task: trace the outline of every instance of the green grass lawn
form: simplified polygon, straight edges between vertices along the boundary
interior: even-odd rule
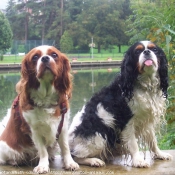
[[[78,61],[82,61],[80,62],[85,61],[107,61],[109,57],[110,58],[113,60],[122,60],[123,58],[123,54],[121,53],[119,54],[114,54],[116,55],[108,54],[94,54],[93,57],[89,54],[66,54],[70,61],[74,61],[72,60],[75,59]],[[17,63],[21,63],[23,56],[14,55],[8,56],[4,55],[4,57],[2,61],[0,61],[0,64]]]
[[[107,61],[109,57],[110,58],[115,61],[116,60],[122,60],[123,58],[124,52],[127,50],[128,46],[122,46],[121,51],[123,53],[118,53],[118,49],[115,45],[112,50],[101,50],[101,53],[98,53],[97,49],[93,49],[93,53],[92,55],[92,51],[88,53],[81,53],[77,51],[77,53],[66,53],[66,54],[70,61],[74,61],[72,60],[75,59],[78,61],[82,61],[80,62],[87,61],[91,61],[89,62],[96,61]],[[17,63],[21,63],[22,59],[25,56],[13,55],[4,55],[4,57],[2,61],[0,61],[0,64]]]
[[[4,56],[3,60],[0,60],[0,64],[4,64],[13,63],[21,63],[22,59],[22,58],[23,57],[14,55],[8,56],[4,55],[3,58]]]

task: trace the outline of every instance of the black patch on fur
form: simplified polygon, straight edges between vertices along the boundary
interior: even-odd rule
[[[158,53],[156,55],[158,56],[159,68],[158,70],[160,79],[160,87],[163,93],[163,95],[166,99],[168,95],[167,93],[167,90],[169,85],[168,80],[169,82],[168,77],[168,64],[165,53],[163,51],[160,47],[157,47],[158,51]]]
[[[99,92],[94,95],[86,105],[84,114],[82,116],[82,123],[76,128],[74,132],[75,136],[79,136],[85,139],[91,138],[93,136],[97,133],[101,134],[102,137],[107,140],[110,147],[115,147],[116,142],[120,143],[120,133],[125,127],[128,122],[132,117],[134,115],[128,105],[128,103],[132,98],[134,94],[133,93],[135,83],[139,74],[137,67],[138,60],[140,55],[134,51],[137,45],[143,43],[137,42],[129,48],[125,55],[124,60],[122,61],[120,74],[118,74],[113,82],[109,86],[105,87]],[[162,49],[156,46],[157,49],[155,53],[157,57],[159,65],[158,71],[160,79],[160,88],[162,91],[164,97],[167,98],[168,78],[168,69],[166,57]],[[96,115],[97,110],[97,106],[100,102],[106,111],[113,115],[115,122],[115,129],[111,128],[107,126],[103,123],[101,118]]]
[[[110,86],[106,87],[105,87],[99,92],[94,95],[86,105],[85,107],[85,111],[82,116],[82,121],[81,125],[78,126],[74,132],[75,136],[79,136],[86,139],[90,138],[96,134],[97,133],[101,134],[101,136],[105,139],[107,139],[107,141],[110,146],[110,147],[114,147],[116,143],[120,143],[120,136],[119,138],[120,133],[131,118],[133,116],[131,111],[123,95],[119,86],[119,79],[121,78],[117,78]],[[100,102],[101,103],[105,110],[114,116],[115,122],[115,129],[109,127],[104,124],[101,118],[99,118],[96,114],[97,110],[97,106]]]

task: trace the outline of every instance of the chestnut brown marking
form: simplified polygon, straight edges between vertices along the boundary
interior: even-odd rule
[[[17,115],[15,110],[17,109],[13,108],[11,110],[11,115],[7,125],[4,131],[0,137],[0,140],[4,141],[13,149],[19,152],[21,152],[23,148],[29,147],[33,146],[33,143],[29,135],[31,134],[30,128],[29,126],[24,119],[22,115],[21,110],[20,111],[20,115]]]
[[[143,50],[144,48],[145,47],[141,44],[140,44],[134,49],[137,50]]]
[[[151,43],[149,44],[148,45],[148,49],[155,48],[156,47],[155,44]]]

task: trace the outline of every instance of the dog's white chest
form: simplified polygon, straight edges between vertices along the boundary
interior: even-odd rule
[[[34,108],[34,110],[26,111],[28,112],[23,112],[23,115],[25,119],[29,125],[31,129],[32,134],[32,138],[34,137],[38,137],[43,139],[45,143],[43,143],[49,146],[52,145],[55,141],[58,128],[61,118],[60,116],[57,117],[53,116],[55,110],[51,108],[49,109],[44,108],[40,108],[36,107],[38,108]]]
[[[140,89],[135,89],[133,98],[132,99],[129,103],[130,108],[131,108],[134,115],[135,121],[139,120],[143,122],[144,121],[148,121],[152,123],[156,122],[156,124],[162,115],[163,117],[166,107],[165,102],[165,98],[163,98],[162,93],[161,91],[157,91],[156,93],[150,90]]]

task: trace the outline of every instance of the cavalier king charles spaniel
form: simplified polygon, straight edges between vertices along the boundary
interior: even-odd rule
[[[71,95],[72,82],[70,72],[70,65],[68,60],[65,55],[52,46],[40,46],[33,49],[27,54],[25,56],[22,62],[21,69],[21,80],[16,84],[16,89],[19,95],[17,97],[14,101],[11,110],[9,120],[0,137],[0,164],[8,164],[12,165],[29,164],[37,163],[38,164],[34,169],[34,173],[47,173],[49,170],[49,160],[53,160],[59,144],[65,169],[74,170],[79,168],[79,165],[72,159],[68,143],[68,129],[69,107],[69,102],[68,100]]]
[[[166,109],[166,105],[168,82],[168,67],[166,57],[161,48],[149,41],[142,41],[136,43],[130,47],[126,53],[122,62],[120,73],[116,77],[114,81],[108,86],[103,88],[100,92],[96,93],[84,106],[81,111],[76,114],[69,129],[69,143],[72,155],[77,163],[92,166],[101,166],[105,165],[105,161],[118,154],[125,155],[125,161],[131,156],[131,162],[133,167],[149,167],[150,163],[148,162],[140,155],[139,148],[149,149],[155,159],[169,160],[173,157],[169,154],[161,151],[158,147],[155,133],[156,129],[160,129],[161,125],[165,123],[165,119],[164,117]]]

